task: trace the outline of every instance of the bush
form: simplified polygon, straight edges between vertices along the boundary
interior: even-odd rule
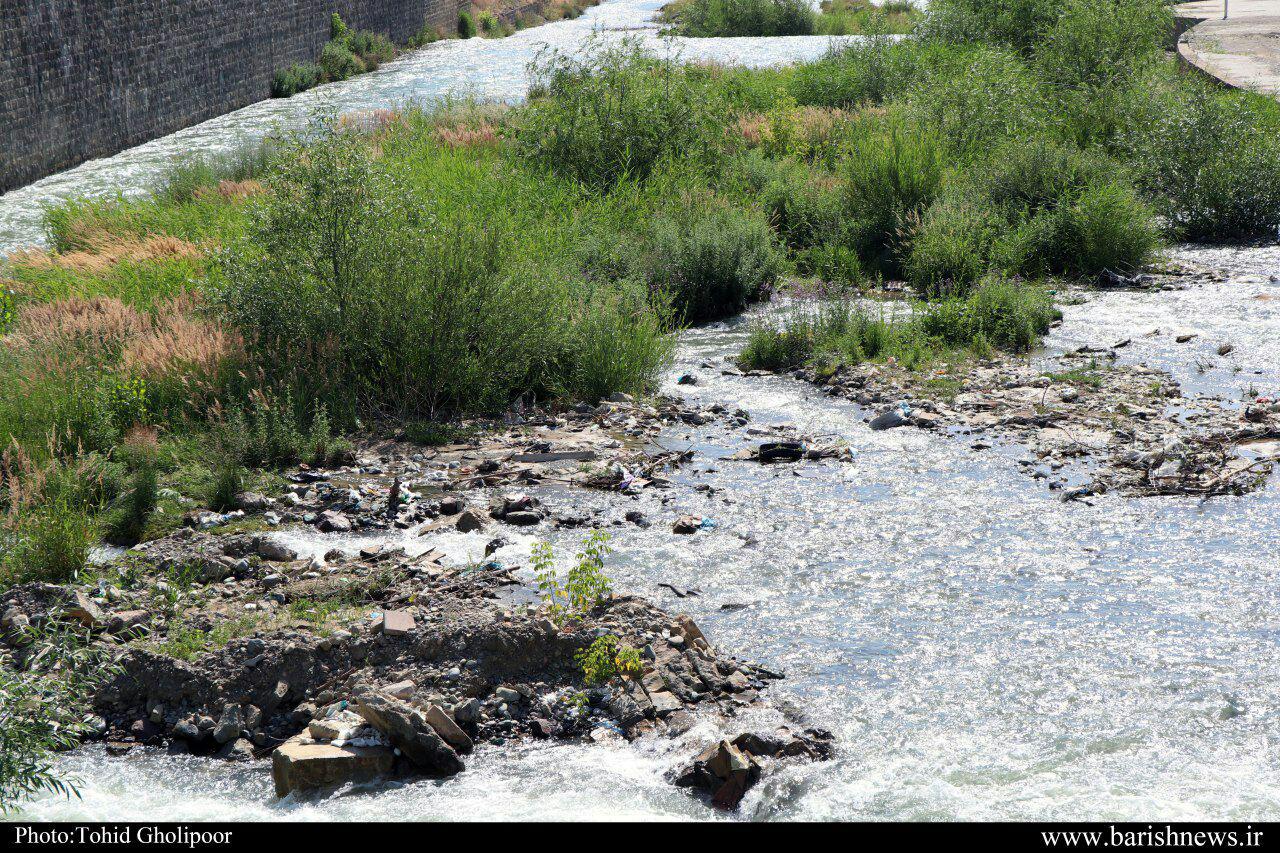
[[[1054,85],[1063,87],[1086,86],[1098,87],[1114,85],[1144,70],[1160,57],[1173,29],[1173,14],[1164,0],[1066,0],[1056,20],[1035,46],[1036,62],[1044,78]]]
[[[0,531],[0,579],[5,585],[36,581],[59,584],[70,582],[88,566],[89,551],[96,538],[96,528],[85,505],[71,497],[55,495],[36,505],[21,508]]]
[[[912,234],[910,249],[904,267],[906,277],[921,295],[932,296],[966,292],[988,272],[993,245],[1000,227],[997,218],[980,203],[961,196],[941,199],[926,211]]]
[[[1280,224],[1280,109],[1256,95],[1219,92],[1206,83],[1188,81],[1165,90],[1160,97],[1148,97],[1130,118],[1131,125],[1117,145],[1130,160],[1137,185],[1153,202],[1176,238],[1214,242],[1274,235]]]
[[[324,45],[319,60],[319,65],[323,69],[326,80],[331,81],[340,81],[367,71],[365,63],[343,44],[331,41]]]
[[[931,55],[928,66],[917,71],[918,77],[901,99],[906,114],[917,127],[930,128],[952,159],[961,164],[986,154],[992,147],[1013,138],[1051,132],[1058,119],[1054,110],[1053,91],[1025,65],[1016,54],[1008,50],[981,45],[971,47],[937,50]]]
[[[530,68],[535,82],[530,95],[537,95],[528,106],[518,129],[519,148],[531,161],[596,188],[610,187],[626,176],[642,180],[666,157],[696,157],[706,152],[723,112],[705,79],[671,58],[660,58],[646,51],[636,40],[628,39],[616,44],[593,43],[582,58],[556,53],[539,59]]]
[[[271,387],[291,388],[295,399],[323,400],[335,422],[350,427],[360,415],[419,417],[499,411],[517,396],[575,392],[587,374],[575,355],[587,351],[652,370],[665,346],[659,316],[645,306],[615,298],[615,292],[581,288],[573,281],[563,250],[569,234],[549,229],[534,200],[550,191],[550,184],[515,170],[496,178],[491,163],[476,163],[470,152],[452,153],[433,146],[429,155],[405,161],[374,160],[364,139],[332,127],[285,159],[255,213],[246,238],[223,256],[221,302],[231,322],[251,338],[251,351]],[[613,350],[587,332],[627,321],[633,327]],[[629,377],[633,389],[652,381],[652,374]],[[403,143],[434,145],[434,135]]]
[[[905,267],[910,282],[927,295],[964,292],[992,267],[1012,274],[1029,275],[1060,274],[1093,276],[1105,269],[1130,272],[1147,262],[1160,243],[1154,215],[1123,182],[1118,172],[1099,152],[1086,153],[1041,137],[1005,144],[958,179],[922,217],[911,233],[912,244]]]
[[[966,297],[949,299],[927,305],[918,315],[918,321],[924,334],[948,347],[969,347],[979,341],[1009,352],[1027,352],[1048,331],[1050,324],[1061,316],[1053,307],[1049,294],[1042,289],[998,279],[986,281]]]
[[[274,152],[274,143],[269,139],[244,143],[228,153],[187,155],[179,158],[166,169],[152,187],[152,195],[163,203],[182,204],[196,200],[203,191],[215,191],[221,182],[226,181],[238,183],[258,179],[269,170]]]
[[[800,105],[850,108],[867,102],[879,103],[904,92],[916,82],[928,52],[926,47],[915,41],[895,40],[881,36],[872,36],[848,43],[833,43],[821,59],[796,66],[787,89]]]
[[[685,0],[664,9],[664,17],[674,23],[673,32],[686,37],[763,37],[809,35],[816,33],[818,16],[807,0]]]
[[[295,63],[287,68],[276,71],[272,78],[271,89],[271,97],[286,98],[314,87],[324,81],[325,69],[315,63]]]
[[[475,37],[476,33],[476,28],[474,20],[471,13],[464,11],[459,14],[458,26],[457,28],[459,37],[463,39],[469,39]]]
[[[931,203],[941,184],[943,169],[938,143],[930,133],[894,125],[885,133],[864,131],[851,148],[844,175],[844,208],[859,254],[869,265],[891,276],[900,274],[904,237],[903,228]]]
[[[63,777],[55,763],[56,754],[76,747],[90,730],[85,721],[93,696],[118,670],[105,653],[88,645],[85,638],[67,627],[55,626],[39,630],[26,629],[21,639],[28,652],[0,662],[0,815],[16,809],[21,802],[41,792],[69,796],[76,793],[76,779]]]
[[[985,42],[1009,46],[1024,53],[1030,53],[1040,40],[1042,33],[1051,26],[1061,11],[1062,3],[1058,0],[930,0],[926,8],[926,16],[917,29],[923,38],[958,43]]]
[[[920,369],[940,358],[967,352],[985,357],[992,348],[1024,353],[1036,344],[1059,314],[1052,306],[1050,296],[1043,289],[990,278],[966,295],[917,305],[909,310],[887,314],[884,307],[874,315],[865,303],[826,299],[808,307],[802,304],[780,324],[756,326],[739,360],[744,367],[777,370],[788,369],[807,362],[849,363],[893,359],[906,369]]]
[[[762,220],[738,212],[694,209],[675,217],[659,220],[652,226],[645,261],[650,286],[670,299],[673,309],[686,322],[699,323],[740,313],[748,304],[761,298],[776,281],[783,267],[783,260],[773,236]]]
[[[623,643],[615,635],[607,634],[596,639],[588,646],[575,653],[575,659],[582,669],[584,680],[588,685],[604,684],[618,677],[638,677],[643,670],[638,650]]]
[[[158,453],[155,434],[152,430],[138,429],[129,434],[120,449],[124,464],[133,471],[130,489],[109,516],[106,528],[106,539],[114,545],[133,545],[143,539],[147,524],[156,508],[158,500]]]

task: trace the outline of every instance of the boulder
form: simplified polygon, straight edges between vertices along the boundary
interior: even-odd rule
[[[238,761],[251,761],[253,758],[253,744],[249,741],[243,738],[239,738],[226,744],[218,753],[218,757],[225,760]]]
[[[519,511],[509,512],[502,516],[502,520],[506,523],[518,526],[530,526],[538,524],[541,520],[541,516],[536,511],[523,510]]]
[[[104,619],[102,611],[84,592],[74,591],[68,604],[66,612],[68,616],[78,621],[85,626],[91,628],[100,626]]]
[[[150,621],[150,614],[144,610],[131,610],[129,611],[122,611],[112,615],[107,624],[107,631],[112,634],[121,634],[132,633]]]
[[[261,511],[270,507],[275,503],[272,499],[261,493],[255,492],[245,492],[236,496],[236,501],[240,508],[249,511]]]
[[[244,727],[244,717],[242,707],[237,704],[227,704],[213,732],[214,740],[220,744],[228,743],[239,737]]]
[[[358,715],[349,711],[343,711],[334,716],[311,721],[308,725],[308,735],[318,741],[348,740],[360,729],[365,725],[365,720]]]
[[[910,422],[908,414],[900,407],[895,407],[883,411],[869,422],[871,430],[880,431],[905,426]]]
[[[355,782],[366,782],[390,772],[396,760],[393,751],[387,747],[358,747],[313,743],[303,736],[297,736],[281,745],[274,753],[272,771],[277,796],[282,797],[293,791],[307,790]]]
[[[427,722],[431,725],[444,741],[460,754],[470,754],[473,748],[473,741],[440,706],[433,704],[428,706],[425,715]]]
[[[720,809],[731,810],[736,808],[748,789],[758,781],[761,773],[760,767],[751,756],[728,741],[723,740],[696,757],[693,763],[676,775],[675,785],[696,788],[710,795],[712,804]]]
[[[352,531],[352,523],[345,515],[329,509],[321,514],[318,523],[319,529],[324,532],[330,532],[343,533]]]
[[[466,533],[482,529],[484,526],[484,521],[479,515],[469,510],[465,510],[460,514],[455,522],[455,528],[460,532]]]
[[[397,699],[406,700],[410,699],[413,695],[416,689],[414,683],[409,680],[406,680],[382,687],[382,692]]]
[[[381,627],[384,634],[388,636],[402,636],[411,632],[415,627],[415,620],[413,614],[406,610],[388,610],[383,615]]]
[[[679,518],[674,524],[672,529],[673,533],[680,534],[694,534],[701,526],[701,518],[693,515],[687,515]]]
[[[288,562],[298,559],[298,554],[294,549],[282,543],[263,538],[259,543],[257,551],[261,559],[278,562]]]
[[[367,692],[356,698],[356,711],[380,732],[414,764],[421,770],[442,775],[452,775],[462,771],[466,767],[452,747],[446,743],[422,714],[412,707],[393,698],[375,692]]]

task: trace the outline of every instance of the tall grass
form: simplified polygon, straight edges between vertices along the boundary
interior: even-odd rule
[[[967,355],[986,357],[996,350],[1025,353],[1036,344],[1058,314],[1043,288],[992,278],[963,297],[953,297],[934,302],[901,305],[868,302],[837,295],[802,302],[780,322],[757,324],[738,360],[742,366],[752,369],[785,370],[811,363],[826,366],[891,360],[910,369],[918,369],[938,359]]]

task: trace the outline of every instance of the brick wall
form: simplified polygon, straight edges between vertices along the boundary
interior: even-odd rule
[[[351,27],[378,31],[403,44],[426,23],[452,31],[464,0],[55,0],[0,0],[0,193],[95,157],[105,156],[269,97],[273,72],[292,63],[315,60],[329,36],[329,16],[336,10]]]

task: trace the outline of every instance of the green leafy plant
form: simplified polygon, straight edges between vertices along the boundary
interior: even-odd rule
[[[542,595],[544,607],[552,620],[559,625],[584,615],[609,596],[610,582],[604,571],[604,560],[611,551],[608,533],[594,529],[585,539],[575,565],[561,578],[554,568],[554,555],[551,545],[546,542],[536,543],[533,549],[532,566],[539,591]]]
[[[581,667],[585,682],[590,685],[604,684],[616,677],[638,675],[642,668],[639,652],[634,648],[622,643],[616,635],[607,634],[598,638],[575,654],[575,659]]]
[[[457,30],[458,36],[462,39],[469,39],[475,37],[476,33],[476,26],[473,16],[467,11],[463,11],[459,15]]]
[[[100,685],[118,671],[101,650],[89,646],[86,636],[61,623],[25,629],[21,638],[24,652],[20,659],[11,655],[0,656],[0,813],[15,810],[23,800],[42,792],[78,797],[77,780],[61,776],[55,762],[56,753],[75,747],[89,730],[85,720],[90,698],[95,695]]]

